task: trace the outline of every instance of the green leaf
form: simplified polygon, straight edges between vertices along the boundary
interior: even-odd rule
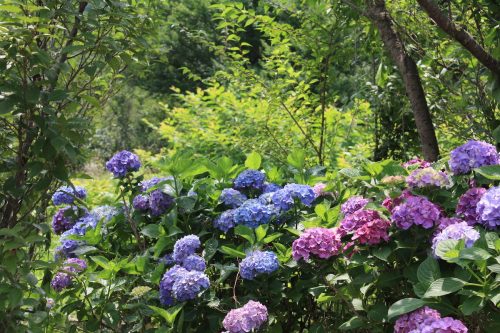
[[[150,224],[146,226],[139,232],[142,234],[148,237],[153,238],[158,238],[160,235],[160,226],[155,224]]]
[[[373,251],[373,255],[377,258],[384,261],[387,261],[388,258],[392,252],[392,250],[389,246],[385,246],[383,247],[377,248]]]
[[[431,283],[440,278],[440,271],[439,266],[437,260],[432,257],[429,257],[421,263],[418,268],[417,273],[417,277],[420,282],[429,286]]]
[[[466,283],[465,281],[455,278],[447,277],[449,278],[441,278],[431,283],[429,287],[424,296],[424,298],[436,297],[446,295],[452,293],[461,289]]]
[[[259,242],[264,239],[267,233],[268,227],[268,225],[267,224],[264,224],[260,225],[255,229],[255,233],[257,237],[257,242]]]
[[[261,164],[261,156],[256,152],[251,152],[247,157],[246,161],[245,162],[245,166],[250,169],[258,170],[260,168]]]
[[[500,143],[500,125],[493,131],[492,135],[494,139],[495,139],[497,143]]]
[[[486,178],[492,180],[500,180],[500,165],[492,165],[488,166],[484,166],[479,168],[474,169],[474,171],[480,174]]]
[[[149,306],[150,309],[154,311],[157,315],[159,315],[164,318],[169,326],[172,327],[179,312],[181,311],[184,304],[178,304],[176,305],[171,307],[167,309],[160,308],[155,306]]]
[[[220,251],[225,254],[235,257],[243,259],[246,257],[245,253],[242,252],[233,248],[226,246],[221,246]]]
[[[445,240],[441,241],[437,244],[436,251],[436,255],[441,258],[448,261],[454,261],[454,259],[458,258],[460,253],[458,248],[459,242],[460,241],[450,239],[449,240]]]
[[[287,161],[290,165],[299,170],[303,169],[305,165],[305,152],[301,150],[293,150],[287,157]]]
[[[244,238],[249,241],[252,246],[255,242],[255,238],[253,229],[243,225],[238,225],[234,230],[235,234],[240,236]]]
[[[425,305],[427,303],[423,300],[414,298],[407,298],[400,300],[391,305],[391,306],[388,311],[388,319],[390,320],[401,315],[408,313],[417,309]]]
[[[486,260],[491,257],[491,254],[487,251],[481,248],[472,247],[470,248],[466,248],[461,250],[460,253],[460,258],[462,259],[475,260],[473,261],[480,260]]]
[[[204,252],[203,254],[206,261],[208,261],[214,256],[217,251],[218,246],[218,242],[217,239],[213,238],[211,238],[205,242],[204,247]]]
[[[364,322],[365,323],[363,318],[356,316],[355,316],[351,318],[346,322],[339,326],[339,330],[344,331],[346,331],[356,329],[364,326]]]
[[[467,316],[468,316],[475,312],[479,311],[482,307],[482,300],[480,297],[476,296],[472,296],[468,298],[459,306],[459,307],[463,314]]]
[[[91,260],[95,262],[96,264],[105,269],[111,269],[112,267],[108,259],[102,256],[90,256]]]
[[[274,233],[268,236],[263,239],[263,243],[266,244],[270,243],[279,238],[284,234],[281,233]]]

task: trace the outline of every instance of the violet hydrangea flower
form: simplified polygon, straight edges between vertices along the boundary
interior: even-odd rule
[[[116,153],[110,160],[106,162],[106,167],[108,171],[112,172],[115,178],[121,178],[125,176],[128,172],[137,171],[141,166],[140,160],[137,155],[125,150]]]
[[[63,270],[71,272],[75,274],[78,273],[82,272],[87,268],[87,264],[85,260],[78,258],[70,258],[66,260],[65,259]]]
[[[428,168],[417,169],[411,172],[411,173],[406,179],[407,184],[412,188],[416,188],[437,187],[449,187],[451,184],[447,174],[441,171],[438,171],[430,167]]]
[[[441,212],[438,206],[433,203],[423,196],[409,196],[404,203],[394,208],[391,217],[397,227],[405,230],[409,229],[413,225],[419,225],[426,229],[433,227],[438,221],[441,216]]]
[[[481,198],[486,192],[485,188],[471,188],[464,193],[464,194],[460,196],[456,209],[456,214],[464,219],[469,225],[473,225],[479,222],[479,217],[476,211],[477,205]]]
[[[246,333],[251,332],[257,330],[266,322],[268,317],[268,313],[267,309],[264,305],[259,302],[254,301],[250,301],[243,306],[243,307],[231,310],[225,317],[223,321],[223,325],[227,332],[232,333]]]
[[[493,229],[497,228],[500,224],[500,186],[490,188],[486,191],[479,201],[477,205],[476,211],[479,217],[479,222],[484,226],[489,229]]]
[[[224,211],[220,216],[215,219],[213,223],[214,227],[224,232],[226,232],[233,228],[235,226],[235,222],[234,215],[236,210],[235,209],[231,209],[231,210]]]
[[[404,168],[408,168],[412,166],[416,166],[419,168],[427,168],[431,166],[431,163],[427,161],[423,160],[419,158],[414,158],[410,160],[402,164],[402,165]]]
[[[312,189],[316,197],[319,197],[325,194],[325,191],[324,191],[327,185],[323,183],[318,183],[314,185]]]
[[[172,294],[173,285],[178,278],[182,275],[187,273],[188,271],[184,268],[178,265],[175,265],[166,272],[163,276],[159,286],[160,300],[161,305],[170,306],[175,304],[175,300]]]
[[[59,292],[68,287],[72,284],[72,279],[70,275],[66,273],[61,272],[57,272],[52,279],[50,284],[53,289],[58,292]]]
[[[52,223],[52,227],[55,234],[60,234],[70,229],[74,226],[76,222],[72,216],[68,216],[70,215],[70,210],[74,208],[71,207],[66,207],[59,209],[53,217]]]
[[[353,235],[352,240],[357,240],[361,244],[377,245],[383,241],[388,241],[389,239],[388,229],[389,229],[391,224],[388,220],[381,218],[376,218],[364,224],[359,228],[355,230]]]
[[[459,218],[455,217],[441,217],[438,222],[436,231],[437,233],[443,230],[450,225],[458,223],[465,222]]]
[[[220,193],[219,201],[221,202],[226,206],[230,207],[231,208],[236,208],[242,205],[247,199],[247,197],[243,194],[237,190],[229,188],[222,190],[221,195]]]
[[[292,183],[293,184],[289,184],[285,185],[284,190],[288,191],[291,195],[293,198],[297,199],[303,204],[306,206],[310,207],[315,199],[316,199],[316,196],[311,186],[307,185],[300,184],[296,184]]]
[[[86,190],[82,187],[78,186],[74,187],[62,186],[53,194],[52,199],[53,204],[56,206],[63,204],[73,204],[75,200],[75,197],[81,199],[85,199],[87,195]]]
[[[192,254],[185,258],[182,262],[182,267],[189,271],[196,270],[194,271],[199,271],[203,272],[206,268],[206,263],[204,259],[198,255],[194,254]]]
[[[340,223],[340,231],[344,234],[353,232],[360,227],[365,224],[376,219],[381,219],[380,215],[377,211],[373,210],[367,210],[361,209],[363,210],[358,210],[346,216]]]
[[[450,317],[441,318],[440,313],[426,306],[408,314],[405,314],[399,317],[394,326],[394,333],[467,333],[468,331],[464,324],[460,321]]]
[[[435,256],[439,257],[436,252],[437,247],[440,242],[446,240],[464,240],[466,247],[472,247],[475,242],[480,238],[479,232],[474,229],[465,222],[461,222],[453,224],[446,227],[433,238],[432,243],[432,249]]]
[[[449,166],[454,174],[466,174],[472,171],[472,169],[489,165],[495,165],[499,164],[499,159],[497,149],[492,145],[481,141],[469,140],[468,142],[454,149],[450,154]]]
[[[348,215],[353,213],[363,208],[368,204],[369,200],[364,198],[361,196],[352,196],[345,202],[341,205],[341,211],[344,215]]]
[[[156,191],[151,192],[149,196],[149,209],[152,216],[159,216],[163,214],[169,210],[173,206],[174,202],[174,198],[171,196],[159,190],[154,190]]]
[[[234,181],[234,188],[238,190],[261,190],[263,189],[266,176],[263,172],[256,170],[249,169],[245,170],[238,175]]]
[[[302,258],[306,260],[313,254],[324,260],[340,253],[342,247],[341,240],[341,234],[339,233],[337,228],[332,229],[322,228],[311,228],[305,230],[298,239],[295,240],[292,245],[292,257],[297,261]]]
[[[174,245],[173,258],[177,263],[181,263],[189,256],[195,253],[198,248],[200,247],[201,243],[199,237],[195,235],[188,235],[183,237],[176,241]]]
[[[412,333],[445,333],[443,332],[450,333],[467,333],[468,331],[467,327],[459,320],[455,319],[451,317],[438,318],[440,319],[432,318],[428,318],[424,320],[424,322],[419,325],[418,329],[410,332]]]
[[[200,292],[208,288],[210,284],[210,282],[206,274],[202,272],[194,270],[192,271],[188,271],[185,273],[179,274],[172,287],[172,293],[175,299],[181,302],[194,299]]]
[[[134,209],[141,211],[147,211],[149,208],[149,197],[148,195],[140,194],[136,196],[135,196],[132,204]]]
[[[275,271],[279,268],[279,264],[278,259],[275,253],[271,251],[253,251],[246,256],[246,258],[241,261],[240,266],[240,274],[243,279],[249,280],[253,280],[257,275],[264,274],[270,274]]]
[[[431,308],[425,306],[410,313],[402,315],[396,320],[394,327],[394,333],[408,333],[413,330],[417,329],[421,323],[425,322],[425,319],[431,318],[438,319],[442,317],[439,312]]]
[[[154,177],[148,180],[142,180],[140,184],[142,193],[143,192],[145,192],[154,186],[155,186],[161,182],[168,180],[173,180],[173,177],[169,176],[170,177]]]

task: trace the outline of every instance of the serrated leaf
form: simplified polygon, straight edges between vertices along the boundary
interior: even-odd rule
[[[259,242],[262,240],[263,240],[267,233],[268,227],[268,225],[266,224],[261,224],[263,225],[259,225],[255,230],[256,238],[257,238],[257,242]]]
[[[140,233],[150,238],[158,238],[160,235],[160,226],[155,224],[150,224],[141,229]]]

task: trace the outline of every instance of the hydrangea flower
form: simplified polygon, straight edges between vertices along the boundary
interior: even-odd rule
[[[232,209],[230,210],[224,211],[220,216],[215,219],[213,224],[215,228],[216,228],[224,232],[226,232],[233,228],[235,225],[235,221],[234,217],[236,209]]]
[[[396,321],[394,327],[394,333],[408,333],[413,330],[418,329],[419,325],[429,318],[440,319],[441,317],[439,312],[426,306],[418,309],[408,314],[401,315]]]
[[[82,272],[87,268],[87,264],[85,260],[78,258],[70,258],[66,260],[65,259],[63,270],[71,272],[75,274],[78,273]]]
[[[87,195],[86,191],[83,187],[77,186],[75,188],[67,186],[62,186],[53,194],[52,199],[53,204],[56,206],[63,204],[73,204],[76,197],[80,199],[85,199]]]
[[[323,183],[318,183],[314,185],[312,189],[316,197],[319,197],[325,194],[325,192],[324,191],[327,185]]]
[[[409,190],[403,190],[400,196],[395,198],[392,198],[388,197],[383,200],[382,205],[383,206],[391,213],[392,213],[393,209],[401,204],[408,198],[412,196],[413,196]]]
[[[381,218],[376,218],[364,224],[359,228],[355,230],[353,235],[352,240],[357,240],[361,244],[365,244],[374,245],[378,244],[382,242],[382,240],[387,241],[389,240],[389,236],[388,231],[391,225],[389,221]]]
[[[135,196],[132,204],[134,209],[141,211],[147,211],[149,208],[149,197],[148,195],[140,194],[136,196]]]
[[[275,253],[271,251],[253,251],[246,256],[246,258],[241,261],[239,269],[240,269],[240,274],[243,279],[249,280],[253,280],[257,275],[264,274],[270,274],[275,271],[279,268],[279,262],[277,257]]]
[[[431,163],[427,161],[423,160],[419,158],[414,158],[410,160],[402,164],[402,165],[404,168],[408,168],[412,166],[418,166],[418,168],[427,168],[431,166]]]
[[[142,192],[146,192],[148,190],[159,183],[168,180],[173,180],[173,177],[169,176],[170,177],[154,177],[148,180],[144,180],[140,183],[141,189]]]
[[[194,299],[201,291],[207,289],[211,283],[205,273],[193,270],[182,274],[179,274],[173,285],[172,289],[172,293],[175,299],[181,302]]]
[[[394,333],[467,333],[468,331],[464,324],[460,321],[449,317],[442,318],[439,312],[428,307],[424,307],[410,313],[400,316],[394,326]]]
[[[137,171],[141,166],[140,160],[137,155],[125,150],[116,153],[110,160],[106,162],[106,169],[111,172],[112,172],[115,178],[121,178],[125,176],[128,172]]]
[[[174,198],[167,194],[159,190],[154,190],[156,191],[151,192],[149,196],[149,209],[152,216],[159,216],[163,214],[169,210],[173,206],[174,202]]]
[[[266,176],[263,172],[256,170],[249,169],[245,170],[238,175],[234,181],[234,188],[238,190],[261,190],[263,189]]]
[[[86,214],[77,220],[73,227],[62,234],[62,237],[65,237],[69,235],[75,235],[84,236],[88,229],[90,228],[94,228],[97,226],[98,222],[97,217],[92,214]]]
[[[299,184],[295,184],[291,183],[293,184],[287,184],[283,189],[289,191],[292,197],[300,200],[300,202],[306,206],[311,207],[312,203],[316,198],[316,196],[311,186],[307,185]]]
[[[467,333],[468,331],[467,327],[459,320],[455,319],[451,317],[438,318],[440,319],[433,318],[429,318],[425,319],[423,323],[419,325],[417,329],[410,333],[445,333],[443,332],[450,333]]]
[[[342,247],[341,240],[341,234],[339,233],[337,228],[332,229],[320,228],[311,228],[305,230],[298,239],[295,240],[292,245],[292,257],[297,261],[302,258],[306,260],[313,254],[321,258],[325,259],[335,255],[339,254]]]
[[[61,272],[57,272],[54,276],[51,281],[51,286],[55,291],[59,292],[68,287],[72,284],[72,279],[70,275],[66,273]]]
[[[348,215],[353,213],[363,208],[368,204],[369,200],[364,198],[361,196],[352,196],[345,202],[341,205],[341,211],[344,215]]]
[[[183,237],[176,241],[174,245],[173,258],[177,263],[181,263],[189,256],[195,253],[198,248],[200,247],[201,243],[199,237],[195,235],[188,235]]]
[[[412,188],[423,188],[435,186],[436,187],[449,187],[451,184],[449,179],[446,173],[430,168],[417,169],[411,172],[411,173],[406,179],[407,184]]]
[[[104,220],[104,222],[108,222],[114,217],[120,214],[120,210],[117,208],[112,206],[106,205],[102,205],[104,206],[99,206],[92,209],[91,214],[95,216],[98,220]]]
[[[204,259],[196,254],[192,254],[187,257],[182,261],[182,265],[186,270],[190,271],[194,270],[203,272],[206,268],[206,264]]]
[[[72,216],[68,216],[71,209],[74,209],[71,207],[66,207],[59,209],[53,217],[52,223],[52,227],[55,234],[60,234],[72,228],[76,222]]]
[[[391,216],[397,227],[405,230],[409,229],[413,225],[419,225],[426,229],[432,228],[438,221],[441,216],[441,212],[438,206],[433,203],[426,198],[421,196],[409,196],[404,203],[394,208]]]
[[[272,194],[270,198],[274,206],[280,210],[285,211],[290,210],[293,206],[295,202],[293,198],[291,193],[287,190],[286,189],[282,189],[272,193]]]
[[[265,183],[263,190],[263,193],[270,193],[278,191],[279,190],[283,188],[277,184],[273,183]]]
[[[221,202],[226,206],[233,208],[236,208],[242,205],[247,199],[245,195],[238,191],[230,188],[222,190],[219,200]]]
[[[465,247],[471,247],[480,237],[479,232],[474,229],[465,222],[460,222],[458,223],[452,224],[446,227],[433,238],[432,243],[432,249],[435,256],[439,257],[436,252],[437,247],[440,242],[446,240],[465,240]]]
[[[493,187],[487,190],[478,202],[476,211],[479,217],[479,222],[489,229],[494,229],[500,225],[500,186],[496,186],[498,187]]]
[[[273,215],[273,211],[271,210],[269,206],[263,204],[256,199],[246,200],[244,204],[236,209],[234,213],[234,222],[237,224],[242,224],[251,228],[255,228],[262,224],[266,224],[269,223]]]
[[[75,257],[76,256],[74,252],[79,247],[84,244],[83,243],[83,242],[75,240],[61,239],[61,245],[57,247],[56,247],[54,255],[55,259],[56,260],[60,260],[58,259],[62,257],[65,258]]]
[[[469,225],[473,225],[479,222],[479,217],[476,211],[477,205],[481,198],[486,192],[486,189],[480,188],[475,187],[468,190],[460,197],[456,209],[456,214],[464,219]]]
[[[453,150],[450,155],[449,166],[454,174],[468,174],[472,169],[489,165],[495,165],[499,164],[499,159],[497,149],[492,145],[481,141],[469,140],[469,141]]]
[[[363,210],[358,210],[348,215],[341,221],[340,226],[340,231],[344,234],[353,232],[365,224],[369,222],[377,219],[381,219],[380,215],[377,211],[373,210],[367,210],[361,209]]]
[[[246,333],[251,332],[257,330],[267,321],[268,315],[267,308],[262,304],[258,302],[254,301],[250,301],[241,308],[231,310],[226,316],[223,321],[223,325],[227,332],[232,333]]]
[[[438,222],[436,231],[439,232],[443,230],[450,225],[462,222],[465,222],[459,218],[455,217],[441,217]]]
[[[163,276],[159,286],[160,298],[160,302],[162,305],[169,306],[173,305],[175,302],[172,292],[173,286],[176,280],[182,275],[187,273],[188,271],[184,268],[178,265],[175,265],[166,272]]]
[[[173,258],[173,253],[168,253],[170,254],[167,254],[163,257],[159,259],[160,264],[161,263],[163,263],[167,266],[170,266],[174,264],[175,264],[175,260]]]
[[[85,261],[81,259],[75,258],[70,258],[70,259],[65,260],[63,270],[67,272],[59,272],[55,274],[51,282],[51,286],[55,291],[59,292],[68,287],[72,284],[73,276],[70,274],[75,274],[80,273],[86,269],[87,265]]]

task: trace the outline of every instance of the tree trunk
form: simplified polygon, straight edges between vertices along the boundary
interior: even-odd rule
[[[376,26],[379,31],[383,43],[391,58],[398,68],[403,79],[407,95],[410,101],[415,121],[420,140],[424,158],[429,161],[436,161],[439,156],[439,149],[433,124],[416,64],[409,54],[405,50],[403,41],[394,28],[393,24],[393,20],[386,8],[384,0],[370,0],[365,2],[367,3],[367,9],[363,14],[367,16]]]
[[[427,13],[432,20],[444,31],[450,36],[457,41],[475,57],[481,63],[492,72],[498,76],[500,76],[500,61],[496,59],[490,54],[465,30],[455,25],[453,21],[443,13],[435,2],[431,0],[416,0]]]

